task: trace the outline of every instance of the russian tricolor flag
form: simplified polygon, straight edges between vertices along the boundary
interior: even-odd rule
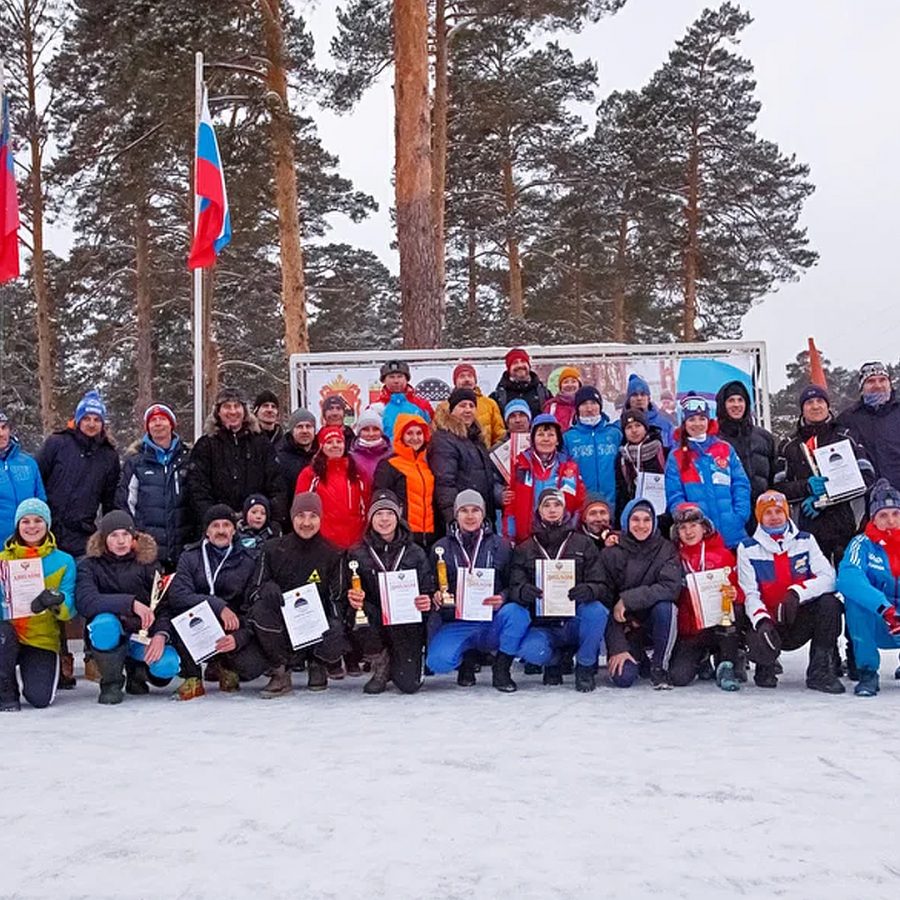
[[[0,284],[20,276],[18,243],[19,211],[12,149],[10,145],[9,108],[8,96],[2,95],[2,132],[0,132]]]
[[[195,202],[199,204],[199,214],[197,218],[195,232],[188,263],[189,269],[204,268],[212,265],[220,251],[227,245],[231,238],[230,216],[221,158],[207,102],[207,93],[205,85],[203,89],[201,114],[196,143],[195,178]]]

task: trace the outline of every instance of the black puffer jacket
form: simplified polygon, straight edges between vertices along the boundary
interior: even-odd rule
[[[175,575],[168,590],[168,595],[173,613],[181,613],[206,600],[217,614],[221,613],[226,605],[236,614],[243,614],[247,608],[247,597],[257,560],[236,541],[231,546],[231,552],[219,568],[218,563],[211,552],[208,557],[213,586],[209,583],[204,562],[208,541],[205,539],[186,548],[179,559]]]
[[[772,486],[775,476],[777,452],[775,439],[771,433],[752,423],[750,397],[745,386],[739,381],[733,381],[723,386],[716,396],[719,436],[735,449],[749,479],[751,487],[751,508],[755,507],[756,499]],[[738,420],[730,418],[725,411],[725,399],[739,393],[745,400],[745,409],[742,418]],[[748,531],[752,534],[755,527],[755,518],[748,519]]]
[[[541,413],[545,402],[551,398],[550,392],[540,380],[536,373],[532,371],[528,382],[519,382],[511,380],[508,372],[504,372],[497,386],[490,396],[498,405],[502,416],[504,414],[506,405],[514,399],[521,399],[528,403],[532,413],[532,419]]]
[[[464,489],[475,489],[486,502],[486,521],[494,522],[494,468],[483,440],[482,428],[476,420],[468,429],[444,408],[439,407],[435,414],[434,429],[427,453],[427,459],[434,478],[434,499],[436,516],[435,529],[437,534],[443,534],[450,523],[454,520],[453,507],[457,494]]]
[[[536,562],[541,559],[556,558],[561,548],[566,545],[558,558],[575,560],[575,584],[587,584],[591,587],[595,601],[599,599],[600,554],[594,541],[581,532],[572,530],[571,523],[567,521],[558,526],[548,526],[536,518],[533,533],[529,538],[515,547],[510,568],[510,577],[507,598],[509,602],[516,602],[530,609],[534,619],[534,606],[522,597],[522,587],[526,584],[535,585]],[[537,617],[537,622],[544,623],[558,620]]]
[[[84,556],[88,539],[96,529],[98,507],[104,514],[115,508],[115,496],[120,470],[119,455],[103,430],[97,438],[89,438],[73,426],[52,434],[46,441],[37,456],[37,461],[44,484],[53,522],[52,528],[59,548],[77,558]]]
[[[286,514],[286,489],[276,459],[274,447],[260,432],[255,417],[247,416],[240,430],[233,432],[225,428],[214,418],[207,422],[206,433],[198,439],[191,454],[188,481],[190,501],[198,521],[202,521],[206,509],[213,504],[224,503],[236,511],[240,510],[245,499],[252,493],[264,494],[270,501],[272,519],[282,522]]]
[[[132,516],[137,528],[150,534],[157,542],[159,561],[174,566],[184,546],[195,538],[195,518],[188,500],[186,483],[189,458],[189,450],[177,435],[165,461],[147,438],[131,446],[124,461],[115,500],[117,508],[127,510]]]
[[[861,400],[840,414],[838,421],[839,426],[846,428],[858,443],[860,443],[873,464],[877,477],[886,479],[894,486],[900,488],[900,399],[893,390],[890,400],[881,407],[873,408],[866,406]]]
[[[815,438],[816,446],[826,446],[846,439],[850,440],[860,464],[861,473],[867,486],[871,486],[875,479],[874,471],[863,448],[853,439],[848,430],[829,417],[826,422],[808,425],[801,417],[794,437],[784,444],[781,453],[785,462],[784,481],[776,486],[787,498],[792,507],[792,516],[799,528],[812,534],[827,557],[837,565],[846,547],[858,529],[859,519],[852,500],[821,509],[818,516],[811,518],[804,513],[801,506],[803,500],[811,494],[807,480],[813,473],[804,449],[805,442]],[[858,512],[862,514],[861,501]]]
[[[318,450],[318,441],[314,439],[310,448],[306,450],[299,446],[293,439],[292,435],[288,431],[275,445],[277,465],[281,473],[285,488],[289,499],[293,497],[298,476],[302,470],[311,464],[313,457]],[[287,515],[284,523],[287,529]],[[290,501],[286,506],[290,507]]]

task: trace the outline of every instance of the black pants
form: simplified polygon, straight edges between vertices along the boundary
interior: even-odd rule
[[[690,684],[696,675],[701,662],[707,654],[712,654],[716,665],[724,661],[736,664],[741,638],[738,629],[734,626],[727,628],[716,626],[707,628],[687,637],[679,637],[670,667],[670,675],[673,685],[681,687]]]
[[[4,620],[0,625],[0,695],[5,700],[18,699],[19,691],[16,671],[17,665],[22,683],[22,692],[27,702],[35,708],[44,708],[50,705],[55,695],[59,670],[59,655],[53,651],[20,644],[17,633],[10,622]]]
[[[389,653],[391,679],[397,689],[404,693],[411,694],[417,692],[423,682],[425,647],[425,625],[422,623],[388,626],[381,625],[380,617],[375,617],[368,611],[370,626],[352,631],[352,641],[357,643],[364,655],[375,655],[386,649]]]
[[[817,650],[832,651],[841,629],[842,605],[836,594],[830,592],[821,595],[817,598],[799,605],[795,620],[791,623],[776,623],[783,651],[793,651],[809,643],[811,654]],[[762,665],[774,665],[780,654],[774,652],[759,636],[755,630],[750,629],[747,634],[747,643],[751,660]]]

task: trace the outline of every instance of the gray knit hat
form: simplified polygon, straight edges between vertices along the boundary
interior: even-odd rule
[[[377,490],[373,496],[368,513],[368,521],[370,524],[375,513],[381,510],[388,510],[394,512],[399,521],[402,517],[402,513],[398,497],[391,490]]]
[[[466,489],[458,493],[454,501],[454,516],[458,515],[460,508],[464,506],[478,506],[484,514],[486,511],[486,507],[485,500],[479,492],[473,489]]]
[[[308,422],[316,427],[316,419],[313,413],[304,408],[297,408],[291,412],[287,422],[287,430],[290,432],[295,427],[302,422]]]

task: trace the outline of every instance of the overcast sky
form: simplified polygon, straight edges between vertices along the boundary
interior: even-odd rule
[[[746,0],[741,4],[755,19],[746,31],[739,51],[753,61],[762,108],[757,132],[810,165],[816,192],[807,204],[803,220],[821,262],[797,283],[783,286],[745,317],[743,338],[767,341],[772,387],[781,386],[785,364],[806,346],[806,337],[814,336],[820,349],[834,362],[851,368],[874,356],[896,361],[900,355],[900,315],[895,311],[896,213],[900,192],[898,185],[897,57],[895,39],[900,20],[900,4],[894,0]],[[344,240],[373,250],[396,272],[398,259],[389,246],[393,128],[391,86],[389,73],[351,114],[338,117],[323,112],[316,117],[326,147],[341,157],[341,171],[380,201],[380,212],[358,226],[335,217],[331,239]],[[614,90],[641,87],[665,59],[674,44],[708,4],[694,0],[630,0],[622,13],[563,40],[578,58],[592,58],[599,66],[599,99]],[[336,0],[296,0],[314,33],[321,64],[328,64],[328,42],[335,29]]]

